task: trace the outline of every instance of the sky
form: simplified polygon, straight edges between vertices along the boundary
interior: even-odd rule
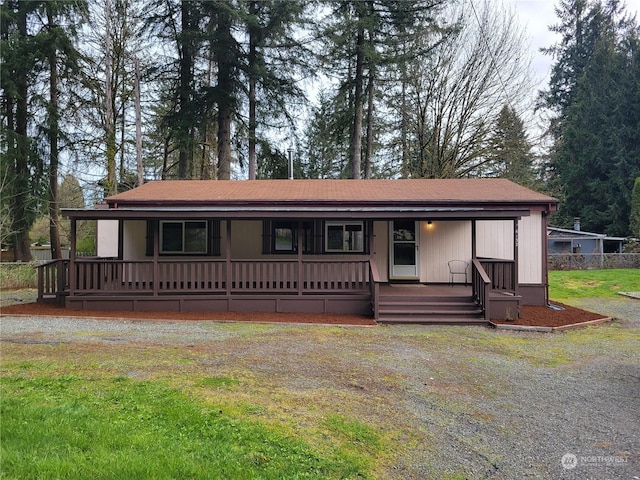
[[[514,8],[522,26],[526,28],[527,33],[531,40],[531,46],[533,57],[532,68],[538,80],[542,81],[540,88],[544,87],[547,83],[552,61],[551,57],[540,52],[540,48],[552,46],[557,40],[556,34],[550,31],[548,27],[558,22],[555,12],[555,7],[559,4],[559,0],[504,0],[506,5]],[[640,0],[623,0],[626,7],[626,13],[635,14],[640,21]]]

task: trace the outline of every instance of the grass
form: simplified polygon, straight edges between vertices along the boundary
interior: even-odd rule
[[[10,289],[33,288],[37,287],[37,281],[36,270],[32,264],[26,263],[2,263],[0,266],[0,289]]]
[[[223,478],[228,479],[264,478],[366,478],[370,476],[360,454],[354,454],[352,448],[341,447],[333,454],[319,454],[306,442],[290,435],[286,430],[261,422],[229,415],[218,406],[199,401],[161,381],[135,381],[123,376],[96,378],[68,375],[51,378],[13,375],[2,378],[1,430],[2,436],[2,478],[117,479]],[[380,450],[375,432],[353,420],[332,418],[327,421],[329,428],[351,440],[366,442],[373,456]],[[235,382],[205,380],[200,383],[227,386]]]
[[[549,271],[550,298],[560,302],[569,302],[573,298],[612,298],[617,297],[620,291],[640,292],[640,275],[638,269],[614,269],[610,270],[562,271]]]
[[[545,368],[561,368],[605,355],[614,347],[621,357],[636,355],[638,332],[613,325],[550,336],[521,336],[471,328],[352,329],[274,326],[261,324],[210,324],[220,335],[220,341],[188,346],[120,342],[94,343],[2,343],[0,379],[1,478],[98,478],[193,478],[262,478],[377,478],[409,450],[419,447],[426,456],[421,460],[428,464],[430,454],[437,455],[444,435],[433,424],[428,428],[407,424],[401,405],[390,401],[389,392],[426,390],[433,405],[445,405],[454,415],[473,415],[480,422],[489,422],[477,408],[478,399],[495,399],[506,385],[495,370],[518,362]],[[618,291],[640,291],[638,270],[609,270],[603,271],[550,272],[550,291],[552,299],[566,303],[581,297],[615,298]],[[424,379],[405,379],[402,354],[387,366],[383,355],[391,334],[393,342],[427,353],[405,361],[424,361]],[[299,359],[294,346],[309,341],[318,348],[303,358],[309,369],[289,382],[286,363]],[[263,358],[272,351],[271,341],[289,344],[293,352],[276,350],[282,358]],[[343,357],[331,355],[335,344],[348,344]],[[452,343],[464,354],[450,359]],[[455,469],[440,478],[455,478]]]

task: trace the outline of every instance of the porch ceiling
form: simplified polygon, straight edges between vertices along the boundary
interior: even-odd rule
[[[182,207],[132,208],[134,207],[103,209],[63,209],[63,215],[73,219],[83,220],[112,219],[185,218],[253,219],[285,218],[298,219],[377,219],[416,218],[440,220],[447,219],[514,219],[530,216],[530,210],[522,208],[506,209],[491,209],[479,207],[472,208],[386,207],[335,207],[331,208],[313,207],[302,208],[286,207],[248,207],[220,207],[216,208],[202,207]]]

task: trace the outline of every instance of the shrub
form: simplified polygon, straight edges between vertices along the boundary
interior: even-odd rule
[[[36,270],[33,264],[25,263],[2,263],[0,266],[0,289],[37,288],[37,281]]]

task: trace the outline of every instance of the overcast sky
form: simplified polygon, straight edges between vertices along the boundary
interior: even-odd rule
[[[546,85],[552,61],[551,57],[542,54],[539,50],[543,47],[548,47],[554,44],[556,40],[555,34],[548,29],[549,25],[557,24],[557,18],[555,14],[555,6],[559,5],[559,0],[503,0],[506,4],[515,8],[520,18],[521,25],[525,27],[530,38],[533,55],[532,67],[538,79],[542,82],[541,87]],[[634,12],[640,21],[640,0],[623,0],[626,6],[626,11],[633,14]]]

